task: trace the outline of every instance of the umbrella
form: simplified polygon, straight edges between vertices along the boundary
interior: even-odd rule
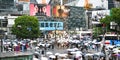
[[[41,60],[48,60],[48,58],[46,57],[41,57]]]
[[[51,58],[55,58],[55,56],[53,55],[48,56]]]
[[[105,54],[101,52],[97,52],[99,53],[95,53],[95,55],[100,56],[104,56]]]
[[[110,48],[114,48],[114,46],[113,45],[109,45],[106,47]]]
[[[35,47],[35,49],[39,49],[39,47]]]
[[[67,54],[59,54],[60,57],[67,57]]]
[[[84,56],[93,56],[93,54],[89,53],[88,53]]]
[[[59,55],[61,53],[55,53],[55,55]]]
[[[120,50],[115,50],[114,53],[116,53],[120,52]]]
[[[71,54],[82,54],[82,52],[81,51],[77,51],[75,52],[71,52]]]
[[[77,48],[73,48],[73,50],[78,51],[76,50],[80,50]]]
[[[34,58],[32,59],[34,60],[38,60],[40,59]]]
[[[76,58],[77,57],[83,56],[80,54],[76,54]]]
[[[71,49],[67,49],[67,51],[74,51],[76,50]]]
[[[46,54],[50,55],[54,54],[51,52],[46,52]]]
[[[119,54],[116,56],[120,56],[120,54]]]

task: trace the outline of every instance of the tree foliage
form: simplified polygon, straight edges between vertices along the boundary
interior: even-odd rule
[[[120,8],[113,8],[111,11],[111,17],[113,20],[114,21],[119,25],[120,25]]]
[[[98,35],[102,34],[102,27],[95,27],[93,30],[94,34],[93,32],[93,38],[97,38],[98,36]]]
[[[114,22],[118,24],[119,27],[120,25],[120,8],[112,8],[111,11],[110,15],[111,14],[110,16],[106,16],[106,17],[100,20],[101,23],[106,24],[106,27],[109,32],[110,30],[110,22]]]
[[[29,16],[23,15],[25,16],[21,16],[15,19],[15,23],[12,27],[12,33],[18,37],[19,38],[36,38],[40,36],[39,26],[39,22],[37,18],[33,16]]]

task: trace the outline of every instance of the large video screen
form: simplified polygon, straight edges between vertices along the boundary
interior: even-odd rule
[[[60,17],[65,18],[69,16],[69,14],[70,10],[68,6],[61,5],[63,6],[59,5],[57,5],[53,7],[52,13],[54,17]]]
[[[44,4],[48,5],[49,4],[51,0],[33,0],[37,3],[35,4]]]
[[[17,0],[20,2],[30,2],[30,0]]]
[[[101,18],[105,18],[105,16],[110,15],[110,10],[102,10],[98,11],[92,11],[92,17],[93,21],[101,22],[100,21]]]
[[[37,4],[30,4],[30,15],[33,16],[50,16],[50,5]]]

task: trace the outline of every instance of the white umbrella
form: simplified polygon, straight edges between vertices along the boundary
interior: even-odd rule
[[[39,47],[35,47],[35,49],[39,49]]]
[[[55,56],[53,55],[48,56],[51,58],[55,58]]]
[[[38,60],[40,59],[34,58],[32,59],[34,60]]]
[[[55,53],[55,55],[59,55],[61,53]]]
[[[78,51],[76,50],[80,50],[77,48],[73,48],[73,50]]]
[[[68,51],[72,52],[76,50],[72,49],[67,49],[67,51]]]
[[[46,57],[41,57],[41,60],[48,60],[48,58]]]
[[[71,54],[82,54],[82,52],[80,51],[74,51],[76,52],[71,52]]]
[[[104,53],[100,52],[96,53],[95,54],[95,55],[102,56],[104,56]]]
[[[89,53],[84,56],[93,56],[93,54]]]
[[[110,48],[114,48],[115,47],[111,45],[107,46]]]
[[[46,52],[46,54],[52,55],[54,53],[50,52]]]
[[[114,53],[116,53],[120,52],[120,50],[115,50]]]
[[[80,51],[76,51],[76,53],[82,54],[82,52]]]
[[[12,45],[15,46],[19,46],[16,44]]]
[[[67,54],[59,54],[59,57],[67,57]]]
[[[76,54],[76,58],[77,57],[83,56],[80,54]]]
[[[114,48],[113,51],[119,50],[119,48]]]

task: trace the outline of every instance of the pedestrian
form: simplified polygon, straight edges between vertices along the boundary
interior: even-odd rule
[[[54,49],[54,45],[52,43],[52,49]]]
[[[76,57],[74,56],[73,60],[76,60]]]
[[[57,57],[56,55],[54,60],[58,60],[58,55]]]
[[[43,49],[41,53],[44,54],[44,50]]]

